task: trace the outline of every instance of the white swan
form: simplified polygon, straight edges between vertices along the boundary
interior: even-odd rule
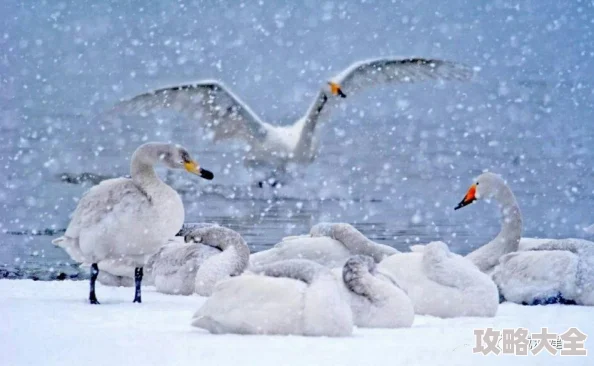
[[[308,259],[330,268],[342,267],[349,257],[358,254],[370,256],[378,263],[384,258],[398,252],[397,250],[386,245],[376,243],[368,239],[352,226],[344,223],[320,223],[311,228],[309,235],[287,237],[270,249],[255,253],[250,256],[250,266],[257,266],[272,263],[280,260],[295,259]]]
[[[500,259],[500,263],[493,272],[493,278],[506,300],[522,304],[532,305],[556,303],[574,304],[594,306],[594,242],[578,239],[561,239],[553,240],[529,250],[516,252],[505,255]]]
[[[64,248],[73,259],[80,262],[92,263],[89,301],[93,304],[98,304],[95,292],[95,283],[99,271],[97,263],[103,260],[124,258],[135,266],[135,295],[134,302],[141,302],[141,285],[144,264],[147,258],[179,231],[182,226],[184,218],[184,208],[179,194],[159,179],[153,166],[160,162],[172,169],[185,169],[206,179],[213,179],[213,174],[209,171],[200,168],[185,149],[177,145],[153,142],[142,145],[136,149],[131,160],[131,178],[119,178],[107,180],[91,188],[80,200],[64,235],[52,242]]]
[[[97,277],[97,281],[106,286],[117,287],[131,287],[135,285],[134,274],[136,266],[133,262],[124,257],[123,258],[102,260],[97,263],[99,272]],[[202,227],[215,225],[214,224],[198,223],[184,223],[182,227],[175,237],[169,240],[169,243],[183,243],[184,236],[195,230]],[[142,286],[153,286],[154,284],[149,261],[145,265],[143,269],[143,275]],[[221,251],[216,248],[205,245],[204,250],[216,254]],[[83,262],[79,267],[82,268],[88,268],[92,264]],[[83,257],[78,260],[74,260],[79,262],[85,260]]]
[[[306,114],[292,125],[282,126],[274,125],[264,122],[244,103],[219,81],[207,80],[163,88],[139,95],[119,103],[104,116],[112,117],[120,114],[143,113],[160,109],[172,109],[200,121],[202,126],[212,132],[215,141],[231,138],[243,140],[250,146],[243,163],[250,166],[269,166],[279,173],[284,172],[288,163],[308,164],[314,159],[317,152],[316,125],[327,103],[337,103],[328,99],[327,93],[346,97],[345,93],[352,95],[362,89],[385,83],[407,83],[431,80],[469,80],[473,73],[471,69],[459,63],[434,59],[386,57],[358,62],[350,66],[328,82],[328,92],[325,85],[316,95]]]
[[[418,246],[414,252],[395,254],[383,260],[378,266],[379,270],[390,277],[397,285],[407,293],[414,305],[415,314],[436,316],[445,318],[466,316],[491,317],[495,315],[498,307],[499,301],[497,289],[490,277],[483,273],[470,262],[459,255],[450,252],[446,244],[442,242],[433,242],[423,246]]]
[[[260,267],[257,272],[263,275],[246,274],[220,282],[216,285],[213,293],[193,316],[192,325],[207,330],[212,333],[265,334],[319,336],[347,336],[352,334],[353,322],[351,310],[330,270],[316,263],[305,260],[287,260]]]
[[[151,256],[147,262],[147,268],[150,268],[157,291],[162,293],[188,295],[194,292],[202,296],[209,296],[212,292],[214,286],[217,282],[230,276],[236,276],[242,273],[248,265],[250,252],[246,243],[237,232],[217,225],[203,225],[186,234],[183,242],[173,242],[164,246],[156,253]]]
[[[560,302],[574,302],[582,304],[592,305],[592,289],[584,285],[584,278],[594,279],[584,263],[594,263],[593,253],[588,247],[594,248],[594,243],[577,239],[544,239],[522,238],[522,218],[518,203],[511,189],[499,175],[488,172],[480,175],[470,187],[464,198],[455,208],[458,209],[468,205],[476,200],[487,199],[497,202],[501,208],[502,226],[500,233],[490,242],[465,256],[484,272],[493,275],[493,279],[498,286],[502,296],[509,301],[520,303],[533,304]]]
[[[353,312],[354,324],[359,327],[378,328],[393,328],[410,327],[414,319],[414,308],[410,298],[386,276],[377,271],[375,260],[368,256],[357,255],[348,259],[343,268],[338,268],[333,271],[340,286],[343,290]]]

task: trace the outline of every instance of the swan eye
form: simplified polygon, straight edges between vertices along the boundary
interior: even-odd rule
[[[187,163],[191,162],[191,159],[188,152],[184,151],[182,151],[181,154],[182,161],[185,163]]]
[[[474,185],[478,186],[479,184],[479,182],[475,182],[477,183]]]

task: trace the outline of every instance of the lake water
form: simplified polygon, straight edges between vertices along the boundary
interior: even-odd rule
[[[413,8],[385,8],[379,17],[377,7],[347,3],[324,5],[322,13],[313,15],[294,5],[275,1],[263,10],[256,5],[203,7],[193,4],[182,10],[175,2],[130,9],[109,0],[83,8],[74,2],[38,2],[26,8],[11,0],[2,5],[9,16],[0,44],[6,52],[1,61],[0,166],[0,276],[54,278],[61,272],[72,273],[76,270],[63,251],[51,245],[52,235],[31,235],[36,231],[65,229],[77,199],[89,186],[61,182],[61,173],[81,174],[85,172],[110,176],[127,175],[130,154],[145,140],[175,141],[187,147],[203,166],[216,174],[210,182],[178,172],[160,173],[183,194],[187,222],[216,222],[241,232],[254,252],[272,246],[284,236],[307,233],[311,225],[323,221],[350,222],[372,239],[405,250],[411,244],[443,239],[455,251],[463,254],[493,238],[500,225],[496,206],[484,202],[453,212],[474,177],[486,168],[504,176],[516,194],[524,215],[525,235],[539,237],[586,237],[581,228],[594,222],[591,209],[594,198],[592,83],[592,40],[589,23],[577,7],[558,8],[554,1],[528,1],[529,14],[502,6],[469,8],[462,0],[423,15]],[[298,168],[299,176],[280,187],[259,188],[242,164],[243,145],[230,142],[214,145],[196,123],[171,114],[127,119],[117,126],[92,118],[120,98],[177,81],[220,77],[264,119],[277,124],[289,123],[303,114],[324,79],[358,59],[397,53],[443,57],[478,66],[482,69],[472,84],[427,84],[378,88],[346,102],[320,127],[320,155],[311,166]],[[543,31],[556,24],[562,31]],[[328,27],[328,15],[336,26]]]

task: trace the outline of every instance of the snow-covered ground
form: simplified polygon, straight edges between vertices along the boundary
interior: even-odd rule
[[[418,315],[412,328],[391,330],[356,329],[350,338],[313,338],[293,336],[260,336],[214,335],[190,326],[190,318],[205,299],[195,296],[170,296],[157,293],[150,287],[144,288],[143,304],[132,304],[133,288],[110,288],[99,285],[97,291],[101,306],[90,306],[86,300],[88,282],[37,282],[26,280],[16,281],[0,280],[0,365],[128,365],[272,365],[486,365],[511,364],[526,365],[536,364],[583,365],[591,364],[591,356],[583,357],[552,356],[544,352],[536,356],[484,355],[473,354],[474,337],[473,329],[491,327],[498,329],[524,327],[535,333],[542,327],[549,327],[551,332],[561,333],[572,327],[577,327],[586,334],[594,335],[594,308],[571,306],[524,307],[512,304],[502,304],[496,317],[490,319],[466,318],[446,320]],[[594,349],[594,342],[590,336],[585,345],[591,354]]]

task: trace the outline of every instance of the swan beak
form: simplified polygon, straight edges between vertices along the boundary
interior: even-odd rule
[[[208,180],[212,180],[214,178],[214,174],[211,172],[205,169],[200,168],[198,164],[194,161],[184,162],[184,166],[187,171],[191,173],[199,176],[203,178]]]
[[[341,98],[346,98],[347,96],[341,89],[340,85],[334,82],[328,82],[329,87],[330,85],[330,90],[333,95],[343,97]]]
[[[473,184],[469,189],[464,198],[453,210],[457,210],[470,204],[476,200],[476,184]]]

